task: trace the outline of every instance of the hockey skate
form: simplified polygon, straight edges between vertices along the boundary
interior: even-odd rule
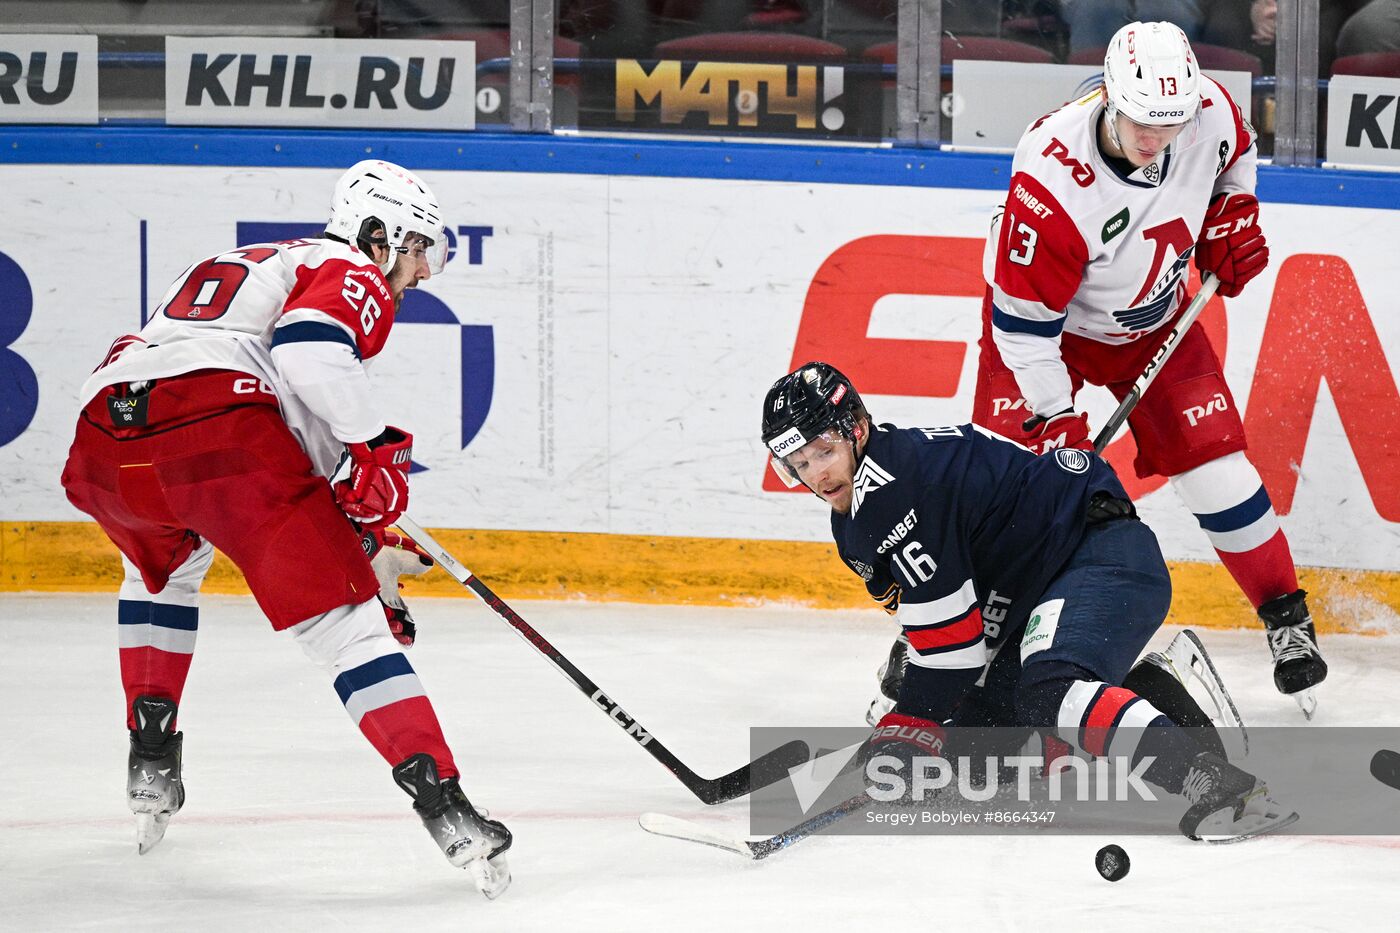
[[[182,808],[185,796],[181,773],[182,733],[173,731],[177,708],[173,700],[141,695],[132,706],[137,728],[131,731],[127,790],[128,804],[137,818],[138,853],[144,855],[161,841],[171,817]]]
[[[1193,681],[1205,692],[1213,708],[1205,711],[1217,727],[1238,732],[1243,745],[1242,752],[1247,755],[1249,747],[1248,733],[1241,716],[1222,679],[1200,639],[1193,631],[1187,629],[1178,633],[1165,651],[1145,654],[1140,663],[1150,664],[1170,674],[1184,687],[1189,689]]]
[[[497,898],[509,886],[511,878],[505,854],[512,842],[511,832],[500,822],[488,819],[474,808],[460,788],[457,777],[439,781],[435,762],[428,754],[419,753],[395,766],[392,773],[395,780],[414,800],[414,808],[452,866],[468,869],[481,893],[489,899]]]
[[[899,691],[908,661],[907,653],[908,637],[901,633],[891,647],[888,658],[877,671],[877,679],[880,691],[871,702],[866,713],[866,721],[872,727],[876,726],[886,713],[893,709],[898,699]]]
[[[1328,668],[1320,654],[1312,621],[1305,602],[1306,592],[1299,590],[1267,602],[1257,610],[1260,619],[1264,622],[1274,663],[1274,679],[1277,689],[1297,702],[1306,719],[1312,720],[1316,709],[1316,699],[1312,688],[1326,679]]]
[[[1298,820],[1298,814],[1288,810],[1270,797],[1267,786],[1252,775],[1232,765],[1210,752],[1201,752],[1193,760],[1183,784],[1182,795],[1192,803],[1178,824],[1182,834],[1193,840],[1215,843],[1233,843],[1282,829]]]

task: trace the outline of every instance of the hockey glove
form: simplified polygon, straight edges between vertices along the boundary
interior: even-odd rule
[[[1238,193],[1229,196],[1222,192],[1214,197],[1209,204],[1195,254],[1195,262],[1201,273],[1213,273],[1220,279],[1219,294],[1226,297],[1235,297],[1241,292],[1245,284],[1267,266],[1270,251],[1258,222],[1259,203],[1254,195]]]
[[[1022,440],[1034,453],[1043,454],[1055,449],[1072,448],[1092,450],[1093,446],[1089,439],[1089,427],[1087,414],[1076,413],[1073,407],[1047,417],[1035,416],[1025,421],[1021,427],[1026,436]]]
[[[416,626],[401,595],[402,584],[398,579],[404,575],[422,575],[434,565],[432,559],[411,540],[391,531],[378,529],[364,532],[361,543],[369,557],[380,586],[378,597],[383,607],[389,629],[396,639],[407,648],[412,646],[416,636]]]
[[[861,760],[870,775],[868,766],[873,763],[878,770],[891,778],[896,775],[904,782],[905,794],[900,803],[923,803],[912,796],[916,776],[923,770],[924,763],[919,759],[944,758],[945,730],[940,724],[926,719],[892,711],[881,718],[861,751]]]
[[[346,514],[367,529],[388,527],[406,510],[408,501],[408,476],[411,459],[412,436],[394,427],[389,427],[377,437],[367,442],[347,444],[351,464],[349,477],[334,486],[337,504]]]

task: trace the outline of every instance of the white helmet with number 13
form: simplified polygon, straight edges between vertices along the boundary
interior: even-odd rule
[[[1181,124],[1194,119],[1200,109],[1201,93],[1201,76],[1197,60],[1183,31],[1170,22],[1134,22],[1120,29],[1109,43],[1104,62],[1104,87],[1110,124],[1117,113],[1141,125],[1160,126]]]

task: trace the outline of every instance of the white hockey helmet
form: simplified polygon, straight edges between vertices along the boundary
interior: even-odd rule
[[[418,234],[429,241],[425,254],[432,274],[441,273],[446,256],[447,244],[440,210],[436,197],[420,178],[400,166],[382,160],[364,160],[351,167],[338,181],[334,190],[331,215],[326,231],[352,244],[362,241],[389,246],[388,259],[379,266],[386,276],[393,267],[398,255],[408,250],[404,243],[410,234]],[[382,231],[376,236],[370,235],[376,230]]]
[[[1104,60],[1104,86],[1110,123],[1118,113],[1139,124],[1149,126],[1177,125],[1191,120],[1199,113],[1201,97],[1201,78],[1198,64],[1183,30],[1169,22],[1134,22],[1120,29],[1109,43]]]

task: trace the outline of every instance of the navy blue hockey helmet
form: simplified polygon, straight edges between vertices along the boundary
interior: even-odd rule
[[[825,362],[812,361],[776,381],[765,397],[762,425],[762,438],[772,457],[775,470],[789,487],[798,485],[799,479],[785,459],[824,433],[834,430],[847,439],[854,441],[857,421],[868,416],[858,393],[849,379],[836,368]]]

